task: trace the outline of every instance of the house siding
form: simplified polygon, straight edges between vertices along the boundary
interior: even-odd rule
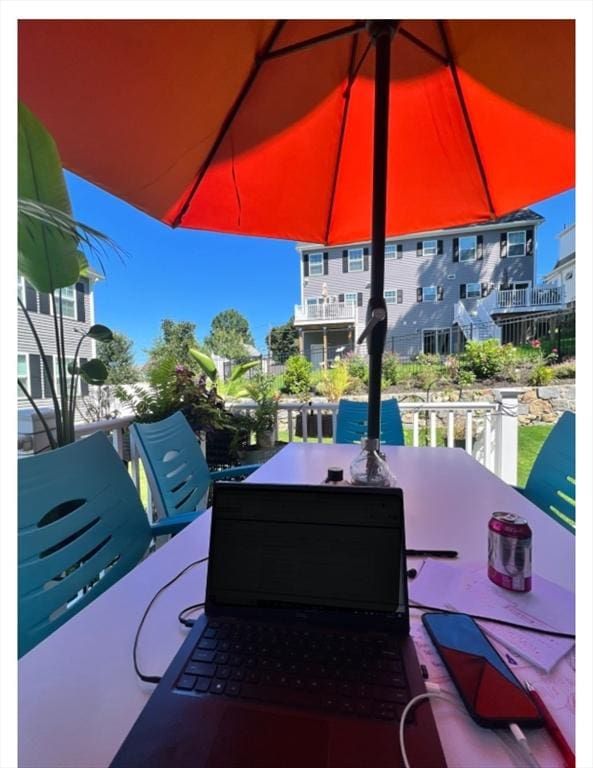
[[[80,339],[80,331],[87,332],[93,323],[94,313],[94,280],[83,282],[85,286],[84,298],[85,320],[81,321],[63,317],[64,337],[67,356],[73,356]],[[40,294],[36,291],[36,311],[30,310],[29,315],[38,334],[47,355],[55,356],[57,352],[54,327],[54,315],[40,312]],[[40,355],[35,339],[22,309],[17,305],[18,354]],[[90,359],[96,356],[96,341],[85,337],[81,345],[79,357],[83,359]],[[35,398],[36,404],[41,407],[52,405],[51,399],[46,396],[42,375],[43,398]],[[18,397],[18,407],[30,407],[26,398]]]
[[[489,290],[503,283],[528,281],[533,283],[537,243],[537,224],[530,221],[481,232],[475,226],[468,232],[456,231],[449,234],[423,238],[442,240],[442,256],[417,256],[417,243],[422,240],[422,235],[404,238],[388,238],[387,244],[402,245],[401,258],[390,258],[385,261],[385,290],[403,290],[402,304],[387,304],[388,322],[386,351],[392,348],[391,337],[397,337],[398,341],[395,351],[403,355],[412,355],[422,351],[422,330],[451,327],[454,320],[454,306],[460,299],[460,285],[470,283],[487,283]],[[370,257],[368,271],[343,273],[342,268],[342,253],[348,247],[341,246],[332,248],[301,248],[301,256],[321,251],[328,253],[327,274],[302,277],[302,304],[306,306],[307,298],[321,297],[324,282],[330,297],[351,292],[362,293],[362,305],[359,309],[355,332],[356,338],[364,328],[366,306],[370,295]],[[534,228],[533,255],[501,257],[500,238],[501,232],[521,231]],[[465,234],[483,236],[483,259],[469,262],[453,262],[453,240]],[[417,302],[417,288],[433,286],[443,287],[443,300],[432,302]],[[305,352],[316,330],[307,326],[303,326]],[[327,325],[328,345],[333,346],[336,331]],[[477,299],[463,299],[467,309],[471,310]],[[370,247],[369,242],[356,247]],[[357,351],[364,352],[366,348],[360,347]]]

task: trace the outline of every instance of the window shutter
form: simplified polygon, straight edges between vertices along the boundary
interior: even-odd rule
[[[421,257],[423,252],[423,248],[422,241],[418,241],[417,244],[417,257]]]
[[[460,284],[459,291],[460,289],[460,299],[462,299],[466,298],[466,284]]]
[[[483,282],[482,284],[481,282],[481,296],[484,297],[488,295],[488,284],[487,282]]]
[[[84,283],[80,282],[76,284],[76,294],[77,316],[77,320],[81,322],[86,322],[85,301],[85,288]]]
[[[343,249],[342,254],[342,272],[347,274],[348,270],[348,251]]]
[[[438,287],[437,285],[437,299],[438,301],[442,301],[444,296],[444,290],[443,286],[439,285]]]
[[[370,248],[367,247],[363,248],[363,267],[364,271],[368,271],[369,269],[369,249]]]
[[[454,238],[453,241],[453,256],[452,261],[455,262],[459,262],[459,238]]]
[[[309,255],[307,254],[303,254],[302,258],[303,262],[303,276],[308,278],[309,274]]]
[[[83,379],[82,374],[79,378],[81,390],[81,396],[85,396],[89,394],[89,386],[87,382]],[[85,358],[79,358],[79,364],[80,366],[84,365],[88,360]]]
[[[45,366],[43,366],[43,376],[44,398],[51,398],[51,385],[48,379],[47,374],[45,370]],[[50,355],[45,357],[49,372],[53,382],[54,378],[53,359]]]
[[[329,256],[328,252],[323,252],[323,273],[324,275],[328,275],[328,262]]]
[[[397,244],[396,249],[396,255],[397,259],[402,259],[403,255],[403,244]]]
[[[25,287],[25,305],[27,310],[30,311],[37,312],[37,292],[33,286],[29,282],[25,281],[24,283]]]
[[[417,302],[422,302],[423,300],[423,294],[422,289],[423,288],[419,287],[417,289]]]
[[[402,304],[403,302],[403,289],[397,289],[397,304]]]
[[[507,232],[501,232],[500,237],[500,258],[507,258]]]
[[[478,234],[477,238],[476,259],[479,260],[483,260],[483,236]]]
[[[42,397],[41,380],[41,375],[40,356],[36,354],[29,354],[30,389],[30,394],[33,399],[38,399]]]
[[[443,255],[443,240],[437,240],[437,255]]]
[[[345,298],[344,294],[339,294],[338,299],[339,302],[342,303],[344,302],[344,298]]]
[[[43,293],[39,292],[39,309],[40,313],[46,314],[50,314],[50,297],[48,293]]]
[[[533,255],[534,251],[534,228],[529,228],[526,232],[526,255]]]
[[[362,292],[358,292],[357,297],[357,305],[358,307],[362,307],[363,303],[363,296]]]

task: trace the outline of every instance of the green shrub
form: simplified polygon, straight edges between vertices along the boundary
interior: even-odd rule
[[[516,350],[511,344],[501,345],[497,339],[489,339],[482,341],[468,341],[461,357],[462,367],[474,373],[477,379],[485,379],[498,377],[516,364],[517,356]]]
[[[458,385],[462,387],[464,386],[466,387],[472,385],[476,380],[476,375],[473,371],[464,369],[460,369],[457,373],[455,380]]]
[[[347,365],[343,360],[336,360],[328,371],[323,371],[321,381],[317,387],[317,391],[331,402],[338,402],[343,395],[349,390],[350,384],[350,378]]]
[[[554,378],[559,379],[571,379],[576,378],[576,364],[573,362],[568,362],[550,367],[550,369],[553,373]]]
[[[552,368],[544,365],[540,365],[533,370],[530,375],[528,381],[531,386],[544,386],[550,383],[554,377],[554,372]]]
[[[441,366],[441,360],[438,355],[432,354],[420,353],[414,358],[416,363],[423,366]]]
[[[310,392],[312,384],[312,365],[307,359],[300,355],[296,355],[288,358],[286,362],[284,374],[284,383],[285,391],[289,394],[295,395],[300,399],[305,400]]]
[[[351,355],[344,358],[347,366],[349,375],[353,379],[357,379],[364,384],[368,384],[368,363],[364,358],[358,355]]]
[[[400,374],[400,367],[396,354],[388,353],[383,355],[382,371],[386,386],[395,385],[399,382]]]

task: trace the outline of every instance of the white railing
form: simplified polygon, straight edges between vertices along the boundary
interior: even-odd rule
[[[353,302],[332,302],[305,306],[299,305],[295,305],[294,317],[296,323],[309,322],[356,321],[357,317],[357,305]]]
[[[496,307],[500,309],[534,307],[556,307],[564,305],[564,286],[557,286],[555,287],[542,287],[515,289],[499,290],[496,292],[497,296]]]

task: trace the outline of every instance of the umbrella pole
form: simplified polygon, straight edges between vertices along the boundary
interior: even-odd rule
[[[375,83],[373,159],[372,227],[371,288],[367,312],[367,345],[369,356],[368,415],[368,440],[379,440],[380,432],[382,356],[384,348],[387,326],[387,314],[384,296],[384,263],[386,216],[388,131],[391,39],[394,33],[394,22],[378,21],[369,23],[369,31],[375,44]]]

